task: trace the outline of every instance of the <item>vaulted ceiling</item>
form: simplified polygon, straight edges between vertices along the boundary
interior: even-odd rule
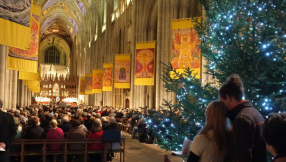
[[[40,47],[42,53],[48,46],[55,45],[59,48],[63,49],[67,52],[72,50],[76,45],[76,43],[80,45],[82,42],[90,39],[90,25],[94,23],[91,17],[92,13],[94,9],[93,7],[95,2],[92,0],[34,0],[34,2],[42,4],[41,33],[40,31],[41,36],[41,40]],[[55,40],[52,42],[57,44],[51,44],[51,40]],[[56,40],[59,42],[54,42]],[[69,55],[71,53],[66,53]]]

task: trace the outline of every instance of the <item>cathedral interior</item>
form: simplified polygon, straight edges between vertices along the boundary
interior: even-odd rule
[[[35,3],[41,6],[40,32],[39,47],[39,56],[41,83],[41,93],[31,93],[24,81],[19,79],[17,71],[8,70],[5,65],[7,58],[3,54],[0,65],[1,87],[6,90],[0,92],[0,98],[5,99],[4,107],[9,108],[20,106],[30,105],[32,97],[42,102],[51,101],[55,102],[62,101],[76,102],[82,104],[96,106],[111,106],[121,108],[127,107],[132,108],[147,107],[151,109],[159,109],[164,100],[176,102],[176,94],[165,92],[164,83],[160,78],[162,73],[162,67],[161,63],[170,64],[170,54],[171,20],[202,16],[204,11],[199,3],[195,0],[83,0],[34,0]],[[131,59],[130,88],[115,88],[111,91],[106,91],[99,93],[84,95],[79,94],[80,77],[84,76],[88,73],[92,73],[93,69],[101,69],[104,63],[114,62],[115,54],[131,54]],[[156,41],[154,80],[154,85],[134,85],[134,72],[136,43],[141,42],[151,42]],[[208,80],[208,76],[202,73],[202,77],[203,82]],[[6,46],[1,46],[1,53],[7,52]]]

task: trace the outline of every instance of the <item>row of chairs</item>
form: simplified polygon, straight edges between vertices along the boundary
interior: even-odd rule
[[[125,139],[123,138],[122,137],[120,142],[122,143],[121,149],[117,150],[112,150],[108,149],[108,147],[110,143],[108,142],[103,142],[102,140],[98,139],[82,139],[78,140],[72,139],[61,139],[57,140],[53,139],[35,139],[31,140],[25,139],[13,140],[15,141],[11,144],[14,146],[19,146],[22,148],[17,152],[10,152],[10,156],[21,157],[21,161],[19,162],[24,162],[26,156],[42,156],[43,160],[43,162],[46,162],[47,156],[51,155],[56,156],[54,157],[63,155],[64,159],[65,160],[62,161],[67,162],[67,156],[70,155],[83,155],[83,162],[87,162],[88,160],[88,155],[95,154],[101,154],[103,158],[102,157],[102,162],[106,162],[108,153],[120,153],[120,162],[122,161],[125,162]],[[64,146],[63,150],[55,151],[48,150],[46,146],[50,144],[63,144]],[[81,150],[75,151],[69,150],[67,146],[69,144],[84,144],[85,147]],[[28,145],[43,145],[43,146],[42,150],[36,151],[31,151],[25,150],[25,146],[27,146]],[[87,146],[90,144],[104,144],[104,148],[106,149],[100,150],[89,150]]]

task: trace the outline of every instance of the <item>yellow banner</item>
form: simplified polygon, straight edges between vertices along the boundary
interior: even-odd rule
[[[40,80],[40,76],[39,73],[35,73],[25,72],[20,71],[19,74],[19,79],[26,80]]]
[[[22,49],[26,50],[30,49],[31,27],[31,22],[32,12],[31,12],[33,4],[33,0],[28,0],[28,2],[26,1],[8,1],[2,2],[0,13],[0,44],[2,44],[8,46]]]
[[[85,81],[86,77],[81,77],[80,80],[80,93],[81,95],[85,95]]]
[[[155,69],[155,45],[156,45],[155,41],[153,42],[148,42],[136,43],[136,49],[135,64],[135,68],[134,73],[135,71],[134,80],[134,85],[154,85]]]
[[[113,81],[113,63],[104,63],[103,66],[103,84],[102,88],[103,87],[102,91],[112,91]]]
[[[32,4],[32,14],[30,24],[31,28],[30,29],[30,48],[29,50],[25,50],[13,47],[9,47],[8,49],[7,68],[7,69],[12,70],[23,71],[37,73],[38,71],[38,54],[39,40],[40,24],[41,6],[34,4]]]
[[[200,47],[200,38],[194,28],[195,22],[193,22],[196,18],[200,23],[202,18],[198,17],[194,18],[181,20],[172,20],[171,25],[172,29],[171,30],[171,56],[170,60],[173,68],[174,70],[175,68],[178,73],[183,73],[185,68],[189,68],[193,71],[192,76],[196,74],[196,78],[200,80],[201,74],[201,55],[199,45]],[[171,72],[170,76],[174,75]]]
[[[95,69],[97,70],[93,70],[93,74],[92,87],[92,92],[95,93],[102,93],[102,84],[103,74],[103,70],[101,69]]]
[[[31,86],[40,86],[40,81],[34,80],[24,80],[24,85]]]
[[[114,88],[125,88],[130,89],[130,69],[131,55],[129,54],[116,54],[115,57],[114,74],[115,72],[114,84]]]
[[[92,83],[93,73],[88,73],[90,74],[86,74],[86,81],[85,90],[85,94],[92,94]]]

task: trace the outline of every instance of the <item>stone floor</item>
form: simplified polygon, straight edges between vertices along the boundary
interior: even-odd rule
[[[171,155],[171,151],[166,151],[162,149],[160,149],[157,145],[141,143],[137,140],[131,138],[131,136],[123,133],[122,136],[122,137],[126,139],[126,141],[125,162],[164,162],[164,155],[168,155],[171,161],[172,162],[183,162],[183,161],[180,157]],[[114,162],[119,162],[119,160],[116,160],[116,157],[115,158],[113,161]],[[116,156],[118,157],[117,159],[119,159],[119,154]]]

